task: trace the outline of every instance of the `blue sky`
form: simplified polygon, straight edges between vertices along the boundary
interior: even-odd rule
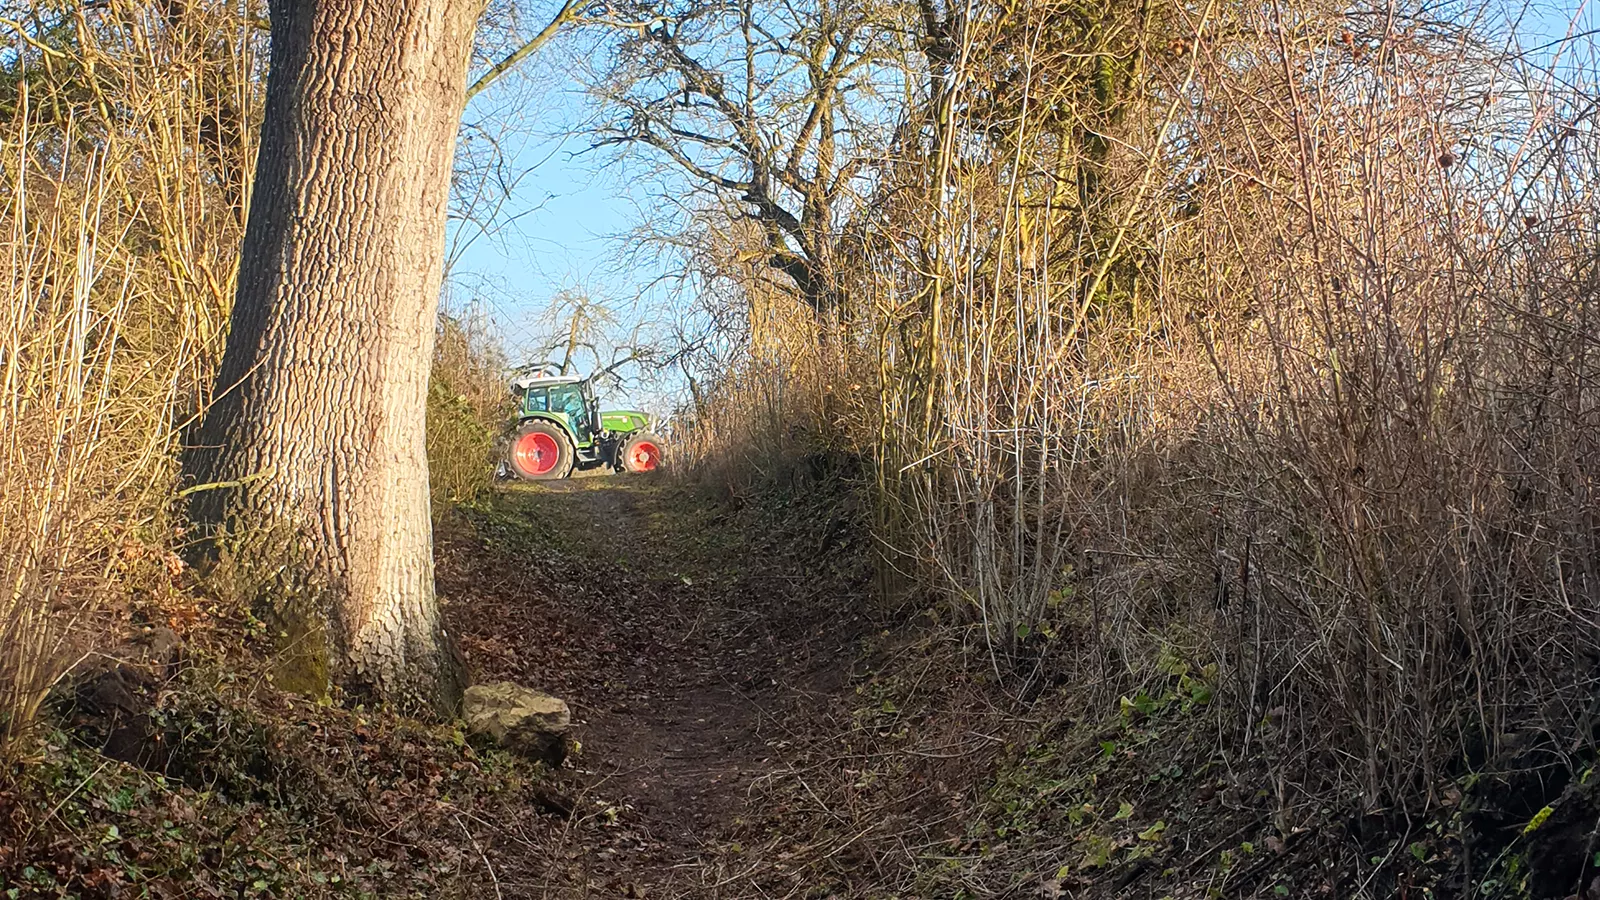
[[[481,302],[512,344],[530,337],[526,332],[559,290],[580,287],[630,295],[636,283],[649,281],[649,272],[617,272],[616,238],[632,227],[634,200],[625,185],[598,165],[593,155],[584,155],[582,138],[565,138],[557,132],[583,113],[583,99],[569,90],[540,91],[541,111],[549,120],[514,123],[506,140],[509,171],[521,175],[508,199],[505,218],[515,218],[486,235],[474,227],[453,223],[451,241],[468,241],[452,270],[453,300],[459,303],[468,296]],[[498,94],[493,90],[476,100],[468,113],[467,121],[493,119]]]
[[[517,178],[492,234],[452,220],[450,238],[454,259],[447,302],[487,317],[501,335],[513,364],[535,361],[533,349],[545,332],[541,318],[548,314],[553,296],[564,290],[579,290],[614,303],[625,323],[660,317],[670,298],[658,285],[667,265],[644,254],[628,254],[627,234],[641,221],[640,212],[659,188],[632,177],[615,158],[589,151],[585,137],[570,135],[592,113],[573,71],[586,65],[581,46],[558,40],[468,105],[463,140],[483,140],[473,136],[474,124],[494,134],[506,157],[506,171]],[[669,384],[647,388],[632,384],[604,398],[608,405],[633,404],[666,414],[676,392]],[[585,358],[580,364],[586,372],[593,364]]]

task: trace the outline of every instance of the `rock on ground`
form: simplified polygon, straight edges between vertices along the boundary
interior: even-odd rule
[[[483,737],[503,748],[557,768],[565,759],[568,749],[567,735],[571,722],[570,708],[562,699],[510,682],[469,686],[463,698],[463,718],[470,734]]]

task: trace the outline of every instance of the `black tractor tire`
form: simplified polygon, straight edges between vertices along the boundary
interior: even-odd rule
[[[618,463],[620,468],[630,474],[640,474],[656,470],[661,465],[664,452],[664,444],[659,437],[650,432],[634,432],[623,441],[618,452]]]
[[[506,456],[506,467],[517,477],[526,481],[541,481],[568,478],[574,466],[575,451],[571,441],[564,429],[547,420],[533,419],[522,424],[512,438]]]

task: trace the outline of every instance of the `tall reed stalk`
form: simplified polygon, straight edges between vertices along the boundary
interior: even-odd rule
[[[78,143],[72,126],[63,129],[60,151],[40,160],[27,133],[29,112],[24,106],[3,154],[7,205],[0,214],[9,269],[0,300],[0,488],[0,585],[0,725],[7,740],[27,726],[53,682],[91,645],[84,628],[105,595],[120,544],[161,502],[171,483],[170,461],[181,372],[192,363],[194,335],[182,332],[161,336],[167,345],[150,354],[146,306],[157,299],[139,287],[135,265],[122,248],[123,230],[107,212],[118,204],[119,163],[102,148]]]

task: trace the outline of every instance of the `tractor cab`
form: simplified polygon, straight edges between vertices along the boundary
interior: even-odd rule
[[[575,469],[589,469],[604,466],[633,473],[653,471],[662,460],[662,441],[648,431],[650,415],[636,410],[601,411],[593,395],[593,377],[556,375],[519,378],[510,383],[518,401],[505,467],[509,473],[526,480],[543,480],[567,477]]]
[[[521,390],[520,412],[522,416],[543,415],[559,419],[572,430],[580,445],[587,445],[601,428],[598,407],[594,400],[589,380],[570,377],[523,379],[513,382],[513,388]]]

